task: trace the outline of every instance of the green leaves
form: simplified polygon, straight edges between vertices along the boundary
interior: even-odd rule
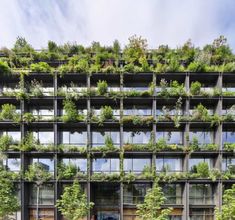
[[[167,209],[162,208],[162,206],[164,203],[166,199],[164,196],[164,195],[161,188],[158,184],[157,180],[155,180],[152,188],[148,190],[146,195],[145,196],[144,203],[142,204],[137,205],[137,212],[136,212],[142,220],[167,220],[170,213],[171,213],[172,209],[170,208],[165,208]]]
[[[56,206],[57,206],[59,210],[67,220],[77,220],[85,217],[90,209],[94,206],[94,203],[89,202],[88,204],[86,195],[82,191],[81,187],[78,181],[74,181],[73,185],[65,187],[60,199],[58,200]]]
[[[11,172],[7,171],[2,168],[0,168],[0,217],[4,219],[8,215],[10,215],[19,210],[20,206],[17,198],[14,191],[14,187],[13,182],[11,178]]]

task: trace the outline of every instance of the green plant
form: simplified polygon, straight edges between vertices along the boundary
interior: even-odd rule
[[[195,61],[193,62],[192,62],[188,65],[187,70],[190,72],[205,72],[206,66],[204,63],[200,62],[196,61],[198,62]]]
[[[192,114],[192,120],[201,120],[205,122],[209,120],[210,118],[209,113],[206,107],[204,107],[201,103],[195,107]]]
[[[35,121],[36,120],[35,116],[31,113],[27,112],[28,113],[24,113],[23,117],[23,121],[27,123],[30,123]]]
[[[13,179],[10,177],[12,177],[12,173],[9,171],[4,170],[1,166],[0,168],[0,218],[3,219],[8,219],[8,216],[13,214],[13,213],[18,211],[20,208],[20,206],[15,192]]]
[[[223,150],[228,151],[235,151],[235,143],[230,143],[226,142],[225,144],[224,142]]]
[[[42,83],[37,81],[37,79],[36,81],[35,79],[31,81],[30,90],[30,95],[34,97],[43,97],[43,87]]]
[[[201,88],[202,86],[200,82],[196,81],[194,82],[192,82],[190,87],[190,91],[191,95],[194,95],[192,96],[196,95],[200,95],[201,93]]]
[[[191,171],[195,174],[192,174],[192,177],[207,178],[210,176],[209,166],[207,162],[201,162],[199,163],[193,167],[192,166],[192,170]]]
[[[32,132],[28,132],[22,140],[20,144],[20,150],[23,151],[30,151],[35,150],[37,143],[36,139],[34,137]]]
[[[0,75],[2,76],[6,76],[10,74],[11,72],[11,70],[7,63],[0,60]]]
[[[100,119],[102,122],[106,120],[113,120],[114,118],[113,114],[113,110],[111,106],[105,106],[107,105],[103,106],[102,105],[100,112]]]
[[[98,95],[102,96],[106,94],[107,94],[108,90],[108,85],[106,81],[102,80],[103,81],[99,80],[97,83],[97,89]]]
[[[233,220],[235,215],[235,185],[234,183],[230,189],[226,189],[223,194],[223,204],[220,211],[217,207],[215,214],[216,214],[216,220]]]
[[[58,179],[71,179],[75,177],[78,171],[76,165],[72,164],[73,163],[66,164],[62,162],[59,164],[58,165]]]
[[[0,107],[2,108],[0,114],[0,120],[8,120],[13,121],[18,123],[20,120],[20,115],[16,110],[16,106],[15,106],[12,104],[4,104]]]
[[[172,209],[173,208],[162,208],[162,206],[164,203],[166,199],[164,196],[164,195],[161,188],[158,184],[157,180],[155,180],[152,189],[151,189],[148,190],[146,195],[145,196],[143,204],[138,204],[137,207],[137,215],[143,220],[166,220],[168,219],[168,215],[171,213]]]
[[[67,123],[68,122],[76,122],[78,118],[78,112],[75,104],[72,100],[68,99],[64,99],[66,100],[63,100],[63,106],[65,113],[62,117],[63,122]]]
[[[10,147],[13,143],[13,138],[11,136],[7,135],[2,135],[0,138],[0,151],[8,151]]]
[[[82,191],[81,187],[78,181],[74,181],[72,185],[71,186],[67,186],[65,187],[60,199],[56,201],[56,206],[66,219],[71,220],[75,220],[85,218],[83,217],[87,216],[88,211],[95,205],[92,202],[88,203],[87,200],[85,193],[83,192]]]
[[[30,69],[32,72],[45,73],[50,73],[52,70],[48,63],[44,62],[38,62],[40,63],[35,63],[30,65]]]

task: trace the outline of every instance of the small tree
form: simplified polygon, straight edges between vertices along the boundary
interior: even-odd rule
[[[86,195],[82,191],[81,187],[78,181],[74,181],[73,185],[69,186],[66,186],[63,193],[60,198],[57,202],[56,206],[57,206],[59,210],[67,220],[78,220],[83,218],[87,215],[88,211],[92,208],[94,204],[92,202],[88,203]]]
[[[10,215],[19,210],[20,207],[16,195],[14,195],[14,187],[10,172],[5,170],[1,167],[0,168],[0,219],[8,220],[7,219],[9,218],[6,216]]]
[[[37,196],[36,213],[36,220],[40,219],[39,218],[39,199],[40,189],[43,184],[47,181],[51,179],[52,175],[44,168],[42,164],[38,163],[33,163],[35,164],[30,165],[28,170],[25,173],[25,179],[32,182],[34,181],[36,183],[37,191]]]
[[[164,209],[161,207],[166,199],[164,196],[164,195],[161,188],[158,184],[158,182],[159,181],[155,180],[152,188],[148,190],[146,195],[145,196],[144,203],[142,204],[137,205],[137,215],[143,220],[166,220],[168,219],[168,215],[171,213],[172,209],[173,208],[168,208]]]
[[[216,211],[216,219],[219,220],[234,220],[235,214],[235,184],[233,184],[231,189],[229,189],[225,190],[223,197],[223,204],[221,210],[220,212],[218,208]]]

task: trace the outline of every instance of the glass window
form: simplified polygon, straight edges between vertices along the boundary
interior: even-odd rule
[[[203,209],[199,208],[201,209],[190,209],[190,220],[214,220],[214,210],[212,209]]]
[[[133,109],[124,109],[123,111],[123,115],[132,115],[147,116],[152,115],[152,109],[142,108],[137,108],[139,109],[135,108],[131,108]]]
[[[158,131],[156,134],[156,140],[161,139],[159,138],[164,138],[168,144],[182,144],[182,132],[178,131],[170,131],[172,132],[166,131]]]
[[[149,143],[151,136],[151,132],[136,132],[138,133],[132,132],[127,132],[127,131],[123,133],[124,143],[127,144],[145,144]]]
[[[175,158],[166,157],[162,158],[157,158],[156,161],[156,170],[162,172],[160,171],[165,172],[177,172],[182,171],[182,159],[180,158]]]
[[[86,131],[78,132],[73,132],[65,131],[63,132],[62,133],[62,144],[74,145],[85,146],[86,146],[87,142],[87,133]]]
[[[120,146],[120,132],[112,131],[107,131],[103,132],[92,132],[92,146],[104,146],[105,144],[105,140],[107,137],[111,137],[111,138],[113,142],[114,146]]]
[[[213,166],[213,160],[210,158],[190,158],[189,161],[189,171],[194,172],[195,172],[196,168],[196,166],[200,163],[204,162],[208,164],[210,170]]]
[[[224,157],[222,163],[222,170],[225,171],[229,171],[233,174],[235,174],[235,157]]]
[[[146,195],[147,191],[147,190],[151,188],[151,185],[149,184],[124,184],[124,189],[123,197],[124,205],[134,204],[138,204],[143,203],[145,195]]]
[[[223,132],[222,133],[222,140],[223,144],[227,142],[228,143],[235,143],[235,132],[229,131],[225,131]]]
[[[189,203],[192,204],[198,204],[202,205],[202,204],[206,205],[209,204],[213,204],[213,193],[212,186],[209,184],[190,184],[189,189]]]
[[[71,164],[77,167],[78,171],[85,172],[87,172],[87,159],[77,158],[63,158],[63,163],[67,165]]]
[[[127,172],[141,173],[146,167],[151,167],[151,160],[147,158],[125,158],[124,161],[124,165],[123,163],[124,169],[124,171]]]
[[[50,158],[33,158],[32,161],[32,163],[37,163],[43,166],[45,169],[46,170],[49,172],[54,172],[54,159]]]
[[[182,188],[180,184],[165,184],[162,189],[165,197],[166,197],[165,205],[166,204],[182,204]]]
[[[39,200],[39,205],[53,205],[54,203],[54,188],[52,184],[45,184],[41,186],[39,190],[39,197],[38,202]],[[37,188],[36,184],[32,184],[30,187],[30,204],[32,205],[36,205],[37,203]]]
[[[21,159],[19,158],[8,158],[3,160],[3,165],[8,169],[11,171],[15,172],[19,172],[21,168]]]
[[[4,130],[3,135],[6,135],[11,136],[14,142],[19,143],[21,140],[21,132],[19,131],[5,131]]]
[[[192,138],[197,138],[197,139],[199,143],[199,144],[203,145],[204,144],[208,144],[213,143],[213,132],[205,131],[191,131],[189,134],[189,138],[191,142],[194,139]]]
[[[38,140],[40,144],[53,144],[54,142],[54,132],[50,131],[39,131],[37,132],[33,132],[34,137]]]
[[[102,172],[106,173],[119,172],[120,167],[120,163],[119,159],[115,158],[97,158],[99,159],[94,159],[92,164],[93,166],[93,172]]]

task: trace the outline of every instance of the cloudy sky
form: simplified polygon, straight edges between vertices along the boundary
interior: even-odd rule
[[[48,40],[52,40],[60,44],[68,42],[76,42],[80,44],[88,45],[93,41],[99,41],[105,45],[110,45],[117,38],[123,46],[127,41],[128,37],[135,34],[140,35],[148,39],[149,47],[153,48],[160,44],[168,44],[173,47],[179,46],[188,39],[192,39],[195,45],[202,45],[211,42],[220,35],[226,35],[231,46],[235,49],[235,0],[1,0],[0,15],[0,47],[4,46],[11,47],[14,43],[17,36],[25,37],[28,42],[36,48],[46,47]]]

